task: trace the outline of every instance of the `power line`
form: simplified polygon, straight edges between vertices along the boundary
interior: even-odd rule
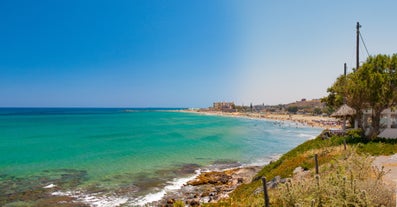
[[[367,48],[363,38],[361,34],[361,32],[359,32],[360,38],[366,50],[368,57],[370,56],[370,55]]]

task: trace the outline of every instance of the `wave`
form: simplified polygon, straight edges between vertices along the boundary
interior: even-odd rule
[[[231,169],[258,166],[263,166],[268,164],[272,161],[276,160],[281,157],[282,154],[275,154],[273,155],[259,158],[255,158],[250,161],[246,163],[219,161],[212,165],[208,166],[204,168],[195,170],[193,175],[186,177],[179,178],[175,178],[171,181],[168,181],[164,188],[158,189],[154,192],[149,193],[143,196],[135,197],[124,195],[118,195],[115,193],[108,192],[106,193],[90,193],[83,190],[67,191],[56,191],[51,194],[54,196],[66,196],[74,198],[77,201],[81,202],[93,207],[99,207],[118,206],[122,205],[133,206],[150,206],[159,204],[155,202],[161,201],[168,193],[178,193],[178,191],[190,181],[196,179],[202,172],[227,170]],[[53,184],[49,184],[43,188],[52,188],[57,186]]]
[[[147,194],[147,195],[136,198],[133,198],[125,196],[118,196],[113,193],[87,193],[82,190],[68,191],[56,191],[50,194],[56,196],[66,196],[74,198],[78,201],[93,207],[104,207],[125,205],[140,206],[146,206],[151,204],[162,199],[166,194],[181,189],[187,182],[196,178],[201,172],[201,169],[195,171],[195,174],[189,177],[179,178],[175,178],[174,180],[167,182],[167,185],[159,191]],[[51,184],[46,187],[50,186],[52,187],[56,185]]]
[[[79,191],[68,191],[64,192],[60,191],[56,191],[51,194],[51,195],[56,196],[66,196],[71,197],[76,199],[76,200],[94,207],[102,207],[117,206],[128,203],[128,198],[126,197],[120,197],[112,195],[102,195],[98,193],[93,193],[89,194]]]
[[[311,139],[317,138],[316,137],[319,135],[315,134],[317,135],[311,134],[309,134],[299,133],[298,136],[299,137]]]
[[[181,189],[188,181],[193,180],[199,176],[203,172],[228,170],[232,169],[249,167],[258,166],[263,166],[268,164],[272,161],[279,159],[281,156],[281,154],[276,154],[274,155],[256,159],[251,162],[243,164],[238,162],[228,162],[222,163],[222,161],[206,167],[206,168],[196,170],[194,175],[189,177],[176,179],[175,179],[167,184],[170,184],[166,186],[161,190],[157,192],[147,194],[147,195],[138,198],[130,205],[137,206],[145,206],[153,204],[157,201],[160,201],[167,193],[171,192],[175,192]]]
[[[168,185],[158,192],[148,194],[135,200],[132,204],[133,205],[139,206],[143,206],[154,202],[162,199],[166,193],[173,191],[176,191],[182,188],[182,186],[186,184],[189,181],[195,179],[198,175],[202,174],[200,169],[198,169],[193,176],[182,178],[177,178],[172,181],[168,182]]]
[[[269,164],[270,162],[278,160],[282,155],[283,154],[274,154],[274,155],[263,157],[252,157],[251,161],[242,165],[241,167],[245,167],[260,166],[264,166]]]

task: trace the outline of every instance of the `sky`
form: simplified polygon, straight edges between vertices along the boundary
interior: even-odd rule
[[[397,1],[389,0],[367,1],[347,0],[289,0],[275,1],[205,0],[201,1],[185,0],[152,0],[148,1],[140,0],[58,0],[1,0],[0,8],[0,107],[207,107],[218,101],[232,101],[239,105],[260,104],[270,105],[293,102],[303,98],[312,99],[327,96],[326,90],[343,71],[343,64],[347,63],[348,71],[355,67],[356,21],[362,25],[361,33],[370,55],[397,53],[397,11]],[[360,62],[364,61],[368,56],[361,42],[360,49]]]

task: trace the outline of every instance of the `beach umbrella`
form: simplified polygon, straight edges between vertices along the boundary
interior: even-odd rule
[[[345,124],[346,120],[346,116],[351,116],[355,114],[356,112],[357,111],[346,104],[343,104],[337,111],[330,115],[333,117],[343,117],[343,124],[342,129],[345,130],[346,126]]]
[[[355,109],[352,108],[346,104],[343,104],[337,111],[330,115],[333,117],[337,117],[350,116],[355,114],[356,113]]]

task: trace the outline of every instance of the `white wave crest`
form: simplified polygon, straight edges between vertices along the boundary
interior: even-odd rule
[[[114,207],[127,203],[128,199],[128,198],[124,197],[110,196],[106,195],[92,194],[86,194],[82,192],[78,191],[67,191],[65,192],[57,191],[52,193],[52,195],[57,196],[67,196],[72,197],[78,200],[79,201],[94,207],[110,207],[110,206]]]
[[[135,206],[144,206],[149,204],[153,202],[161,200],[167,192],[175,191],[181,189],[187,182],[196,178],[201,172],[201,169],[195,171],[195,174],[189,177],[183,178],[174,179],[173,181],[168,182],[166,186],[158,192],[150,193],[145,196],[140,197],[135,199],[122,196],[117,196],[113,194],[109,195],[110,194],[91,193],[87,193],[80,191],[56,191],[51,194],[54,196],[66,196],[74,198],[78,201],[84,203],[93,207],[114,207],[119,206],[124,204]]]
[[[201,172],[200,168],[199,170],[196,170],[194,175],[190,177],[174,179],[173,181],[168,182],[168,185],[158,192],[147,194],[147,195],[137,199],[136,200],[132,205],[137,206],[143,206],[150,203],[161,200],[167,192],[175,191],[181,189],[183,185],[184,185],[189,181],[195,179]]]
[[[312,139],[316,138],[317,135],[309,134],[299,133],[298,136],[299,137],[305,138]]]

